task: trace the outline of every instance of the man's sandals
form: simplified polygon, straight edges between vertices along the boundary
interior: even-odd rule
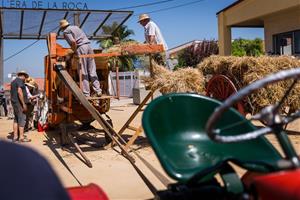
[[[23,138],[19,140],[19,141],[23,143],[27,142],[31,142],[31,139],[29,139],[26,137]]]

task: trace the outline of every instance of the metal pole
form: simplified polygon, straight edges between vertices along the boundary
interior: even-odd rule
[[[3,51],[3,41],[4,43],[3,36],[3,25],[2,27],[3,21],[3,13],[4,12],[0,11],[0,38],[1,36],[0,41],[0,86],[3,86],[4,82],[4,72],[3,74],[4,70],[4,66]]]
[[[153,71],[152,58],[153,60],[152,55],[149,55],[149,62],[150,66],[149,64],[150,77],[153,77]]]
[[[74,13],[74,25],[79,27],[80,25],[80,13]]]
[[[5,77],[3,77],[4,73],[3,75],[4,70],[4,66],[3,51],[3,37],[1,37],[0,40],[0,86],[3,86],[4,82],[3,78]]]
[[[116,85],[117,95],[117,99],[120,100],[120,89],[119,74],[119,70],[118,61],[116,60],[114,61],[116,68]]]

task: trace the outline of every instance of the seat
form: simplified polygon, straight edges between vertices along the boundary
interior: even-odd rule
[[[224,144],[217,143],[209,139],[205,131],[205,126],[209,117],[214,110],[221,102],[208,97],[194,94],[169,94],[160,97],[154,100],[149,104],[144,112],[142,119],[142,124],[146,135],[166,173],[180,183],[185,183],[197,174],[221,163],[231,160],[238,161],[239,165],[249,170],[256,171],[267,171],[271,170],[267,166],[272,166],[276,169],[276,162],[282,158],[278,152],[269,142],[264,136],[257,139],[245,142]],[[215,127],[221,127],[245,120],[245,118],[234,109],[229,109],[223,116]],[[227,128],[223,135],[234,135],[240,133],[257,129],[248,121],[232,128]],[[212,176],[216,174],[211,173]]]

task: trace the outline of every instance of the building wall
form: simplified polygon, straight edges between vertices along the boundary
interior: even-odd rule
[[[265,43],[266,41],[266,53],[272,49],[272,36],[270,37],[273,33],[278,31],[283,32],[285,30],[290,31],[288,30],[294,29],[300,25],[300,20],[299,16],[300,8],[300,0],[244,0],[234,6],[223,11],[218,14],[219,44],[219,55],[231,55],[231,27],[264,27],[267,29],[265,34],[266,34]]]
[[[265,46],[266,52],[272,52],[273,50],[273,35],[276,34],[292,31],[296,30],[300,30],[300,8],[296,8],[298,9],[290,9],[283,12],[277,13],[273,15],[266,17],[264,21],[265,33]]]
[[[226,17],[226,24],[230,26],[232,26],[245,23],[245,24],[249,24],[249,22],[256,19],[258,20],[270,14],[297,7],[299,8],[300,4],[300,0],[245,0],[233,7],[225,11],[224,12],[224,13]]]

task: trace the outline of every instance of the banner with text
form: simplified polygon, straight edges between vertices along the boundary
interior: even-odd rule
[[[1,7],[8,8],[24,8],[43,9],[62,9],[81,10],[88,10],[88,6],[87,3],[78,1],[79,2],[74,1],[70,2],[58,2],[52,1],[48,2],[42,1],[28,1],[22,0],[24,1],[18,0],[1,0]]]

